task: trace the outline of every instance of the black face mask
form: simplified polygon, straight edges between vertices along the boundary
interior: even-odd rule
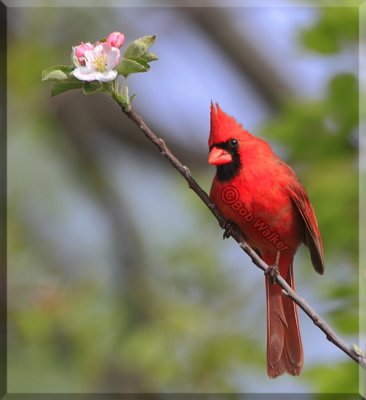
[[[233,138],[225,142],[215,144],[210,148],[214,147],[221,148],[227,151],[232,157],[232,161],[233,162],[217,166],[217,170],[216,175],[219,181],[222,182],[229,181],[239,174],[241,167],[241,162],[240,157],[238,152],[238,148],[239,144],[237,140]]]

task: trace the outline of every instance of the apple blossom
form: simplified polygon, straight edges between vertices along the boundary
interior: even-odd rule
[[[106,39],[106,42],[110,44],[113,47],[121,48],[124,43],[125,37],[122,33],[118,32],[111,32]]]
[[[75,65],[76,65],[75,61],[76,61],[81,65],[85,65],[85,55],[84,57],[85,51],[92,50],[93,50],[94,47],[95,46],[90,43],[89,42],[85,43],[82,42],[80,45],[76,46],[73,48],[74,60]],[[76,56],[76,60],[75,58]]]
[[[76,68],[71,73],[78,79],[84,81],[94,81],[107,82],[116,79],[118,74],[115,68],[118,64],[120,60],[120,49],[112,46],[109,42],[102,42],[91,48],[86,49],[85,43],[83,47],[78,46],[73,48],[74,57],[73,55],[74,64]],[[77,57],[82,53],[82,57]],[[84,63],[80,62],[80,58]]]
[[[72,65],[57,65],[47,68],[42,71],[42,81],[51,81],[52,85],[51,94],[54,96],[75,89],[82,89],[83,93],[88,95],[93,93],[100,92],[105,93],[111,96],[126,110],[130,109],[132,100],[134,96],[129,96],[126,81],[127,77],[134,73],[147,72],[150,68],[150,62],[157,60],[157,56],[149,50],[155,41],[157,35],[147,35],[137,39],[128,45],[122,56],[121,49],[125,41],[125,37],[121,32],[113,31],[107,37],[94,42],[82,42],[72,47]],[[121,85],[116,81],[119,76],[124,79]]]

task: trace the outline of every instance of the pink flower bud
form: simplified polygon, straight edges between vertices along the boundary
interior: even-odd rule
[[[94,48],[94,46],[90,43],[82,43],[74,48],[74,53],[76,57],[80,64],[81,65],[85,65],[85,59],[84,55],[86,51],[93,50]]]
[[[118,32],[113,32],[109,34],[106,40],[106,42],[110,44],[112,47],[121,48],[124,43],[125,37],[122,33]]]

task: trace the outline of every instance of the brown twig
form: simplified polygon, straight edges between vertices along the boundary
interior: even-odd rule
[[[212,202],[206,192],[204,191],[193,177],[189,169],[184,165],[180,161],[170,150],[163,139],[159,138],[148,126],[144,121],[140,115],[131,109],[127,110],[119,103],[122,110],[139,128],[150,141],[155,145],[160,152],[184,178],[187,181],[189,188],[195,192],[209,209],[219,223],[220,227],[225,226],[226,219],[221,214]],[[314,311],[310,305],[291,288],[278,272],[274,276],[275,281],[280,285],[284,292],[288,296],[304,311],[317,327],[324,332],[326,338],[362,367],[366,370],[366,357],[359,351],[347,345],[321,317]],[[234,227],[230,230],[230,234],[237,242],[241,248],[251,259],[256,266],[265,272],[270,268],[245,241],[243,236],[239,229]]]

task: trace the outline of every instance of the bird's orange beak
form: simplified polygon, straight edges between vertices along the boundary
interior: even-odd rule
[[[210,152],[208,159],[208,163],[217,166],[225,164],[230,163],[233,161],[231,154],[229,153],[225,150],[220,148],[215,147],[214,146]]]

